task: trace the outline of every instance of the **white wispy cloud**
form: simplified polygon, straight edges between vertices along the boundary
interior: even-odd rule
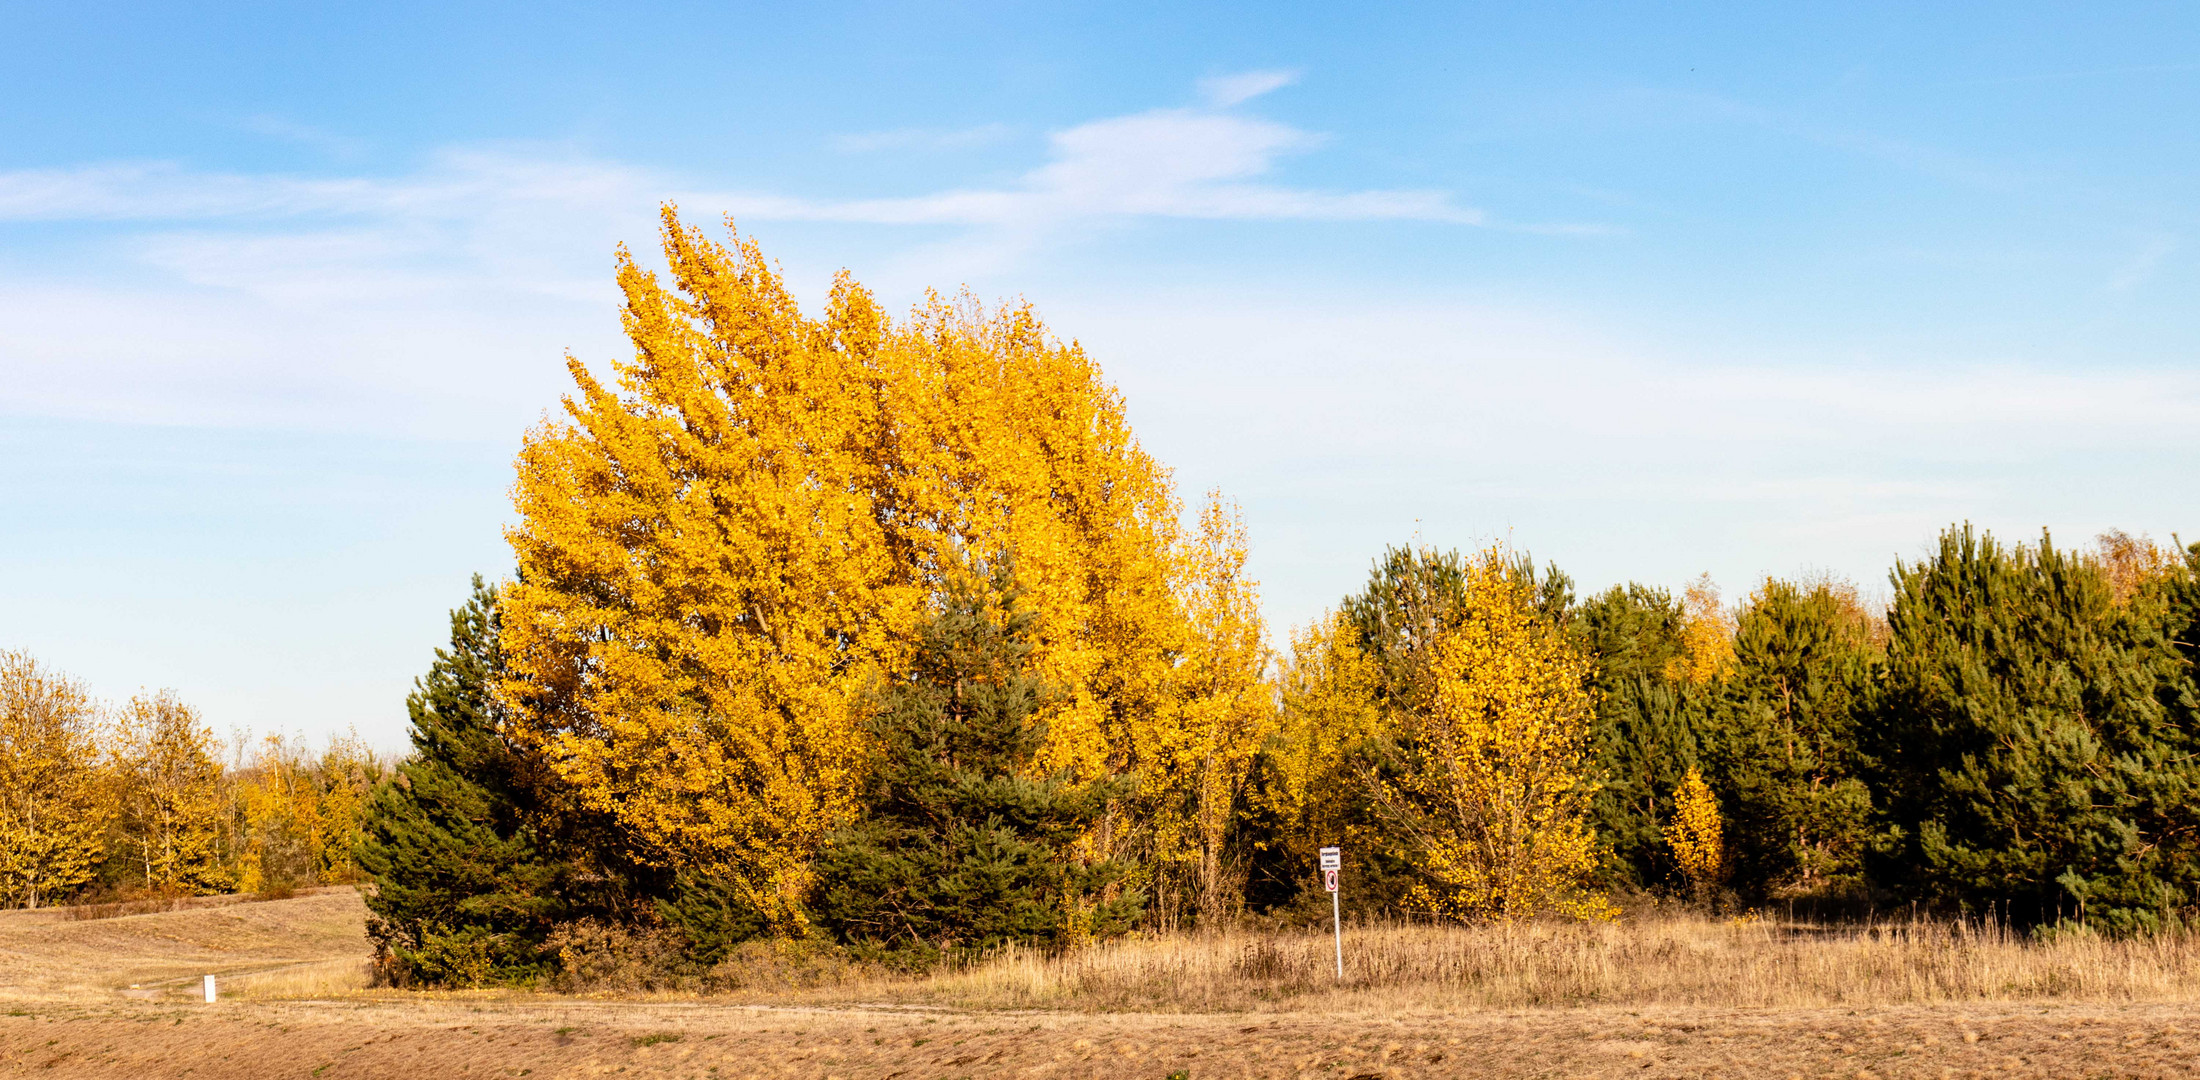
[[[844,153],[864,153],[894,151],[929,151],[962,149],[998,143],[1010,137],[1015,131],[1007,124],[991,123],[963,128],[941,128],[919,127],[835,135],[829,141],[831,146]]]
[[[1050,160],[1006,187],[954,189],[911,197],[829,200],[750,194],[723,195],[738,216],[762,219],[908,225],[952,225],[1033,231],[1099,220],[1144,217],[1223,220],[1411,220],[1471,225],[1484,223],[1483,212],[1456,204],[1448,192],[1420,189],[1324,191],[1265,182],[1282,158],[1318,149],[1325,138],[1281,123],[1210,109],[1163,109],[1082,124],[1050,135]]]
[[[1006,186],[956,188],[909,196],[827,199],[771,192],[718,190],[693,180],[527,148],[482,148],[444,153],[410,176],[323,178],[191,171],[170,163],[128,163],[0,173],[0,220],[201,222],[223,219],[323,218],[377,220],[415,229],[417,223],[524,214],[531,209],[581,207],[597,218],[616,203],[633,210],[669,196],[693,208],[728,211],[745,220],[960,227],[981,232],[974,245],[1003,253],[1026,252],[1067,230],[1139,218],[1265,221],[1416,221],[1460,225],[1485,224],[1485,215],[1437,189],[1322,190],[1273,182],[1280,161],[1321,148],[1326,137],[1279,122],[1236,114],[1218,106],[1156,110],[1083,123],[1049,135],[1047,160]],[[1288,81],[1284,73],[1260,72],[1209,82],[1209,102],[1235,104]],[[855,149],[883,149],[924,139],[993,137],[989,128],[959,132],[892,132],[856,137]]]
[[[237,121],[237,126],[246,131],[307,147],[333,157],[346,158],[355,156],[365,149],[367,144],[364,140],[339,134],[312,125],[304,124],[271,114],[258,114]]]
[[[656,205],[670,197],[697,221],[729,212],[745,223],[799,221],[935,227],[904,242],[874,232],[873,250],[902,248],[900,278],[947,284],[1003,269],[1083,231],[1138,219],[1481,221],[1442,191],[1316,189],[1277,181],[1280,162],[1321,148],[1323,136],[1228,109],[1289,79],[1269,71],[1205,84],[1203,105],[1098,119],[1051,133],[1039,160],[1010,183],[859,200],[728,189],[698,179],[584,156],[555,145],[505,144],[449,149],[398,175],[299,175],[195,170],[169,162],[119,162],[0,172],[0,222],[103,223],[96,247],[125,260],[108,271],[128,288],[0,278],[0,354],[10,358],[10,380],[0,381],[0,409],[238,424],[255,414],[295,424],[390,422],[432,431],[486,400],[544,402],[559,374],[540,360],[572,345],[598,357],[612,348],[610,249],[624,241],[647,253]],[[853,151],[1000,138],[1007,128],[873,133],[849,145]],[[459,356],[436,341],[469,343]]]
[[[1202,97],[1214,108],[1228,108],[1295,83],[1299,77],[1299,72],[1287,70],[1260,70],[1205,78],[1198,81],[1198,89]]]

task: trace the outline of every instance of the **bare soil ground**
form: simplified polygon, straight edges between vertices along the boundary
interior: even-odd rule
[[[288,900],[78,922],[59,912],[0,913],[0,1074],[63,1077],[646,1077],[1041,1078],[1296,1077],[1354,1080],[1450,1077],[2200,1077],[2200,1008],[2175,984],[2147,1001],[2029,997],[2025,1000],[1925,1001],[1759,1007],[1688,1003],[1522,1007],[1365,993],[1268,1000],[1255,1010],[1226,1006],[1159,1011],[1069,1002],[1045,1009],[924,1005],[955,987],[852,987],[796,1005],[762,999],[641,1001],[496,993],[426,994],[363,989],[362,905],[348,889]],[[203,972],[224,975],[224,1001],[210,1006],[190,999]],[[1717,965],[1716,953],[1666,953],[1661,965]],[[890,1005],[850,1001],[848,993],[899,993]],[[2030,963],[2065,963],[2072,954],[2047,953]],[[2118,995],[2155,985],[2127,979]]]
[[[592,1076],[928,1078],[1305,1077],[1337,1078],[1504,1077],[2185,1077],[2200,1075],[2200,1013],[2172,1006],[1912,1006],[1848,1010],[1584,1009],[1383,1016],[967,1013],[739,1006],[415,999],[198,1005],[125,1003],[19,1006],[0,1017],[0,1073],[66,1077],[588,1077]]]

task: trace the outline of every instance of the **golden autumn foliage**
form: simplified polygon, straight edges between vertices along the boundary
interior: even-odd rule
[[[260,739],[234,780],[234,797],[239,828],[236,887],[245,892],[352,881],[356,876],[352,853],[358,835],[360,810],[384,772],[379,761],[356,737],[334,739],[318,757],[308,753],[300,742],[274,733]]]
[[[1190,621],[1189,645],[1171,686],[1177,723],[1167,726],[1175,745],[1156,749],[1168,755],[1155,826],[1157,856],[1193,863],[1189,880],[1201,920],[1210,926],[1230,913],[1241,893],[1241,869],[1225,863],[1228,832],[1239,813],[1254,753],[1276,729],[1276,709],[1266,675],[1268,652],[1257,590],[1244,573],[1248,544],[1240,512],[1211,492],[1200,516],[1198,536],[1191,548],[1185,607]],[[1172,874],[1158,883],[1165,888],[1174,883]]]
[[[1271,819],[1289,823],[1289,836],[1283,840],[1298,861],[1311,865],[1318,847],[1335,843],[1354,853],[1380,848],[1380,831],[1370,819],[1350,812],[1351,802],[1338,794],[1355,790],[1362,782],[1349,752],[1387,731],[1383,708],[1377,698],[1382,675],[1376,660],[1361,646],[1356,630],[1342,614],[1327,613],[1292,634],[1289,653],[1277,672],[1276,687],[1280,703],[1279,728],[1268,756],[1275,774],[1261,793],[1267,804],[1259,808]]]
[[[1732,667],[1735,661],[1734,637],[1736,626],[1733,614],[1722,605],[1720,591],[1706,572],[1690,583],[1684,593],[1682,639],[1684,653],[1669,663],[1666,672],[1667,678],[1702,685],[1715,681]]]
[[[2121,529],[2110,529],[2096,537],[2093,557],[2107,576],[2114,602],[2119,605],[2125,604],[2148,583],[2169,580],[2183,567],[2183,561],[2174,547],[2164,548],[2143,534],[2136,537]]]
[[[1414,888],[1410,903],[1439,915],[1515,919],[1550,913],[1589,918],[1611,918],[1614,909],[1590,883],[1599,859],[1587,816],[1594,789],[1589,740],[1592,704],[1587,685],[1592,663],[1569,642],[1561,628],[1536,615],[1531,588],[1501,549],[1491,548],[1467,561],[1461,601],[1418,661],[1410,696],[1394,721],[1403,759],[1395,773],[1379,781],[1378,798],[1412,838],[1424,880]]]
[[[1135,772],[1148,815],[1124,815],[1095,842],[1168,862],[1204,834],[1196,823],[1228,799],[1241,752],[1216,743],[1256,735],[1245,710],[1265,659],[1242,565],[1242,533],[1184,540],[1169,476],[1132,438],[1119,396],[1079,347],[1054,340],[1026,306],[995,309],[934,296],[898,324],[844,274],[836,280],[821,317],[806,315],[751,240],[712,241],[665,208],[662,237],[669,282],[619,253],[624,327],[635,351],[603,383],[575,359],[564,417],[527,435],[513,491],[520,522],[508,531],[520,573],[502,592],[507,698],[518,738],[544,755],[590,808],[613,820],[639,862],[727,876],[784,933],[800,933],[811,856],[827,832],[850,819],[864,751],[860,723],[869,688],[904,659],[929,598],[975,554],[1013,552],[1026,599],[1038,616],[1032,666],[1066,698],[1050,717],[1044,766],[1087,778]]]
[[[114,753],[122,853],[136,863],[143,886],[157,893],[209,893],[224,891],[233,882],[221,850],[229,795],[212,734],[200,721],[197,713],[168,691],[135,697],[126,705],[116,726]]]
[[[113,815],[112,802],[101,764],[99,718],[90,698],[77,683],[44,667],[22,652],[0,652],[0,903],[33,907],[55,902],[92,878],[105,852],[106,829]]]
[[[1706,898],[1724,877],[1725,857],[1721,814],[1716,797],[1698,769],[1691,767],[1674,793],[1674,813],[1663,833],[1680,868],[1699,898]]]

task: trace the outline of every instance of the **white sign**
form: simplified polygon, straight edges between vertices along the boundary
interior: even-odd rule
[[[1337,979],[1341,982],[1344,976],[1341,941],[1341,902],[1339,892],[1339,875],[1341,867],[1341,849],[1334,846],[1319,848],[1320,865],[1326,890],[1332,895],[1333,930]]]

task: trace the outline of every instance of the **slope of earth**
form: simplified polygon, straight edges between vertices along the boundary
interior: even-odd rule
[[[1850,1009],[1590,1009],[1385,1016],[1048,1014],[420,998],[218,1005],[54,1003],[8,1009],[0,1019],[0,1072],[62,1077],[264,1077],[513,1076],[771,1077],[916,1078],[1318,1077],[1354,1080],[1430,1077],[2182,1077],[2200,1074],[2200,1010],[2168,1005],[1923,1006]]]
[[[354,888],[323,889],[287,900],[231,903],[173,911],[91,920],[76,920],[67,909],[0,912],[0,997],[18,999],[108,997],[136,986],[138,997],[193,990],[202,975],[235,976],[303,966],[363,966],[370,953],[364,936],[365,907]]]

